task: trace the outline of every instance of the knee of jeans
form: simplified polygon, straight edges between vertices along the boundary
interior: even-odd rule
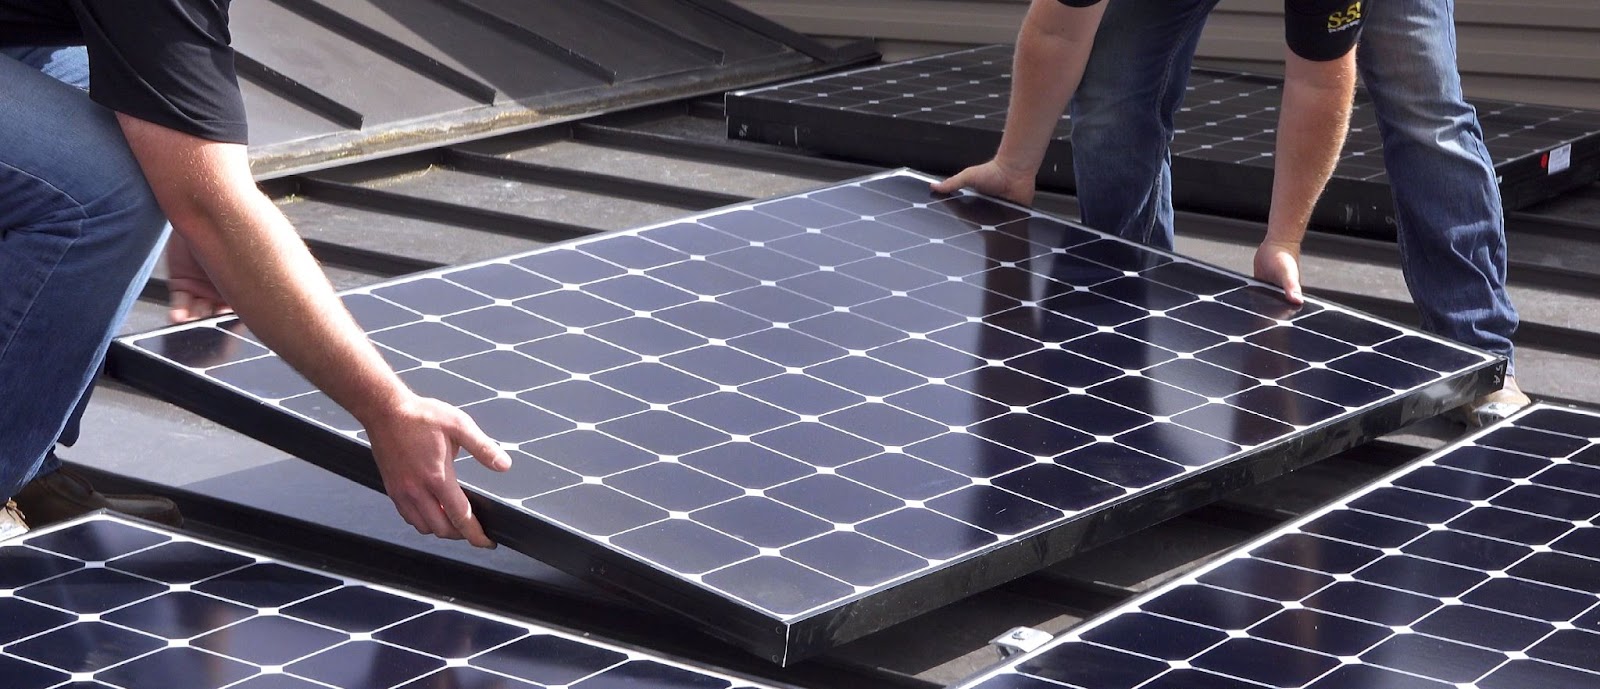
[[[1390,136],[1398,135],[1405,138],[1419,141],[1450,140],[1460,131],[1472,129],[1476,121],[1475,110],[1462,99],[1444,94],[1426,94],[1414,92],[1391,98],[1377,109],[1379,119],[1389,131]]]
[[[1118,105],[1103,108],[1095,107],[1081,111],[1075,108],[1071,140],[1074,162],[1078,166],[1080,178],[1087,172],[1096,179],[1119,185],[1128,184],[1133,180],[1148,181],[1160,170],[1166,159],[1166,147],[1169,136],[1149,109],[1126,108]]]
[[[1079,93],[1074,98],[1070,112],[1073,129],[1072,138],[1074,147],[1097,147],[1159,141],[1165,133],[1156,108],[1147,101],[1130,97],[1124,93]]]
[[[1378,117],[1393,133],[1415,139],[1428,140],[1451,129],[1469,126],[1475,121],[1475,109],[1467,103],[1458,86],[1445,74],[1433,69],[1415,65],[1410,69],[1390,67],[1363,74],[1364,80]]]

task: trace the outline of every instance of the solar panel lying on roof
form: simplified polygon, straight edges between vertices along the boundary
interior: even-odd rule
[[[726,98],[730,137],[793,146],[891,165],[909,165],[948,173],[988,159],[997,149],[1008,106],[1012,45],[994,45],[732,93]],[[1181,207],[1265,218],[1271,189],[1274,142],[1282,82],[1281,78],[1198,68],[1192,73],[1184,103],[1175,120],[1176,136],[1171,148],[1174,201]],[[1504,207],[1515,210],[1600,178],[1600,112],[1475,99],[1487,145],[1500,175]],[[1356,98],[1348,141],[1313,220],[1322,227],[1364,232],[1392,231],[1394,211],[1382,156],[1382,143],[1372,102],[1363,89]],[[1039,176],[1043,185],[1074,188],[1070,121],[1064,114],[1049,147]]]
[[[754,688],[753,683],[655,656],[272,559],[158,527],[99,514],[0,543],[0,683],[8,689],[94,688],[99,689],[395,689],[503,689],[652,687],[662,689]]]
[[[1318,689],[1582,689],[1600,686],[1600,474],[1600,414],[1542,406],[1447,449],[1358,494],[1062,637],[1044,648],[962,686],[974,689],[1132,689],[1268,687]]]
[[[656,600],[779,662],[791,661],[1045,566],[1091,543],[1101,542],[1458,403],[1498,379],[1503,364],[1489,356],[1316,301],[1293,309],[1272,288],[980,196],[934,197],[924,176],[895,172],[814,192],[725,209],[679,221],[348,292],[345,301],[411,386],[463,407],[496,439],[518,446],[510,475],[492,475],[468,460],[457,465],[462,480],[487,499],[477,508],[500,540],[564,569],[596,577]],[[378,486],[351,418],[225,319],[129,339],[118,354],[117,375],[325,465]]]

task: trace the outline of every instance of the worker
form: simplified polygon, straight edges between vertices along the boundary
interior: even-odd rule
[[[1285,81],[1276,137],[1273,189],[1266,236],[1253,258],[1255,277],[1282,286],[1290,303],[1301,303],[1300,248],[1313,206],[1334,166],[1345,134],[1358,63],[1376,109],[1398,213],[1397,221],[1404,274],[1428,331],[1511,358],[1517,315],[1505,291],[1505,241],[1498,189],[1474,111],[1462,98],[1454,53],[1453,3],[1419,0],[1285,0]],[[1173,248],[1170,145],[1201,29],[1218,0],[1034,0],[1018,38],[1009,115],[1002,142],[994,158],[935,185],[945,193],[967,186],[1025,203],[1032,201],[1035,177],[1057,120],[1071,101],[1075,177],[1083,222],[1096,229],[1165,249]],[[1469,422],[1480,424],[1502,418],[1530,402],[1509,374],[1504,388],[1473,401],[1462,411]]]
[[[412,392],[394,373],[350,316],[289,222],[254,185],[247,155],[247,122],[229,43],[228,0],[0,0],[0,503],[0,534],[103,506],[170,522],[177,517],[170,501],[146,496],[106,496],[61,468],[54,448],[75,438],[77,417],[110,341],[150,274],[166,236],[173,321],[184,321],[234,309],[256,336],[363,423],[385,489],[402,517],[419,532],[492,547],[455,477],[453,460],[462,447],[491,469],[509,469],[510,457],[462,411]]]

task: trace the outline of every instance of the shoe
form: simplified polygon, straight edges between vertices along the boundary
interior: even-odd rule
[[[29,528],[26,522],[25,517],[14,501],[8,499],[0,509],[0,542],[28,532]]]
[[[99,493],[81,476],[63,467],[47,475],[37,477],[21,489],[13,499],[29,513],[35,527],[67,520],[95,510],[103,509],[175,527],[182,526],[182,517],[175,503],[165,498],[145,495],[108,495]]]
[[[1472,403],[1459,408],[1458,414],[1467,425],[1473,427],[1482,427],[1503,421],[1528,405],[1532,404],[1532,400],[1520,390],[1514,377],[1506,376],[1504,386],[1500,389],[1475,399]]]

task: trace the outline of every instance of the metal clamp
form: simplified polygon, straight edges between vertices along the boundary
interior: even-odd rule
[[[1052,639],[1053,635],[1043,631],[1027,627],[1017,627],[997,637],[989,642],[999,653],[1002,660],[1033,651],[1044,645]]]

